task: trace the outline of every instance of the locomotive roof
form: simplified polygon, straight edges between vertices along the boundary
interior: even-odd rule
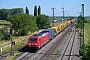
[[[39,33],[32,36],[44,36],[48,33],[42,32]]]
[[[39,33],[34,35],[32,36],[39,36],[43,34],[41,33]]]
[[[47,31],[52,31],[56,29],[53,28],[49,28],[47,29],[42,32]]]

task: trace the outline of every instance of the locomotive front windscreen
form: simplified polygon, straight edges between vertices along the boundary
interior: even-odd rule
[[[30,40],[29,38],[30,42],[37,42],[37,38],[30,38]]]

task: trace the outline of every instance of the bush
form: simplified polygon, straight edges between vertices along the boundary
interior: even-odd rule
[[[5,34],[1,39],[2,40],[10,40],[10,35],[9,34]]]
[[[88,43],[83,46],[85,46],[84,53],[83,60],[90,60],[90,41],[88,39]]]
[[[36,18],[28,14],[17,14],[12,16],[11,16],[7,18],[7,22],[8,21],[12,23],[12,28],[14,29],[14,33],[17,35],[26,35],[29,31],[34,32],[35,30],[35,28],[37,28],[36,22]]]
[[[76,28],[79,28],[80,27],[78,23],[75,24]]]
[[[1,29],[0,30],[0,40],[10,40],[10,36],[8,32],[7,28],[3,28]]]
[[[22,36],[27,35],[28,31],[28,29],[24,29],[22,30],[20,30],[22,31],[18,33]]]

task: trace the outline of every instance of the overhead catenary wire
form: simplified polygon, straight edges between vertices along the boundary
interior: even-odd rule
[[[90,12],[90,10],[84,10],[89,12]]]
[[[80,4],[79,6],[77,6],[65,12],[68,12],[81,6]]]
[[[69,12],[83,5],[78,5],[80,6],[77,6],[69,10],[63,12]],[[61,14],[63,13],[58,12],[60,13],[56,13],[55,15]]]
[[[62,14],[60,13],[56,13],[55,15]]]

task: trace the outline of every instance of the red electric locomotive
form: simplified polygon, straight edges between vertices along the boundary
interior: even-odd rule
[[[37,49],[38,49],[50,39],[49,37],[49,33],[47,32],[42,32],[44,33],[39,33],[29,37],[28,42],[28,47],[32,49],[32,48]]]

